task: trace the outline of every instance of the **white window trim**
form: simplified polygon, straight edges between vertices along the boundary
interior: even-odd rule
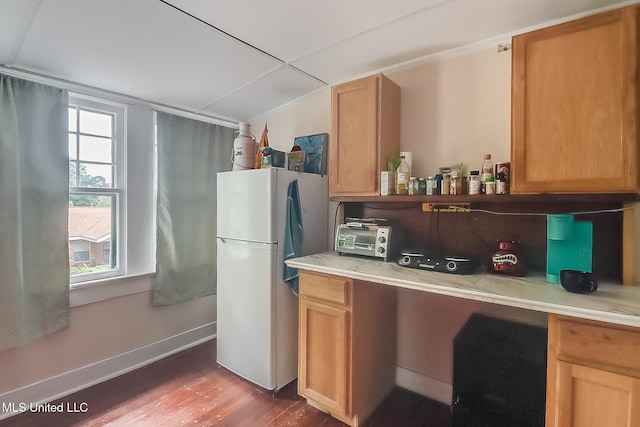
[[[116,159],[120,167],[116,180],[120,189],[118,204],[119,221],[117,225],[119,231],[118,264],[119,270],[118,274],[109,276],[110,272],[106,272],[92,280],[70,283],[70,302],[72,307],[138,293],[151,291],[152,276],[155,272],[155,209],[154,156],[153,111],[147,106],[128,105],[94,96],[70,92],[70,105],[74,99],[82,99],[83,105],[98,110],[104,110],[105,104],[124,109],[123,135],[116,147]]]
[[[76,285],[70,290],[70,306],[74,307],[97,302],[109,299],[146,292],[150,291],[153,273],[145,274],[121,276],[106,279],[83,282]]]
[[[113,162],[116,166],[113,178],[113,187],[104,189],[89,189],[81,188],[80,192],[102,193],[115,195],[117,214],[116,224],[114,224],[116,241],[116,269],[91,273],[84,273],[70,276],[70,286],[72,291],[78,285],[106,278],[126,276],[127,272],[127,243],[128,239],[127,232],[127,203],[123,195],[126,189],[127,182],[126,165],[127,140],[126,136],[127,120],[127,109],[126,105],[98,99],[80,94],[69,93],[69,105],[76,105],[80,108],[113,114],[114,118],[114,133],[115,145]]]

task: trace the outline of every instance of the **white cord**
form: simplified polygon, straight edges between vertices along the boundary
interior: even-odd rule
[[[521,216],[544,216],[557,214],[541,213],[515,212],[497,212],[488,210],[478,209],[470,209],[470,212],[478,212],[490,214],[494,215]],[[633,209],[633,206],[630,206],[621,208],[600,210],[578,212],[562,213],[568,215],[581,215],[590,214],[611,213],[622,212],[628,209]]]

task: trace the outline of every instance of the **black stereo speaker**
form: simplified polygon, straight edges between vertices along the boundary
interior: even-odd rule
[[[475,265],[469,258],[455,257],[437,257],[428,255],[418,251],[402,251],[397,261],[400,266],[448,273],[461,274],[471,274],[475,269]]]

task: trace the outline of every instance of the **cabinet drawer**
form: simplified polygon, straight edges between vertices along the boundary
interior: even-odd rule
[[[349,279],[340,277],[302,271],[300,275],[299,292],[301,296],[327,302],[343,305],[348,305],[348,289]]]
[[[583,321],[564,318],[559,318],[556,324],[558,341],[557,356],[561,359],[587,362],[616,368],[616,370],[633,371],[635,377],[640,374],[640,330],[635,328],[605,324],[597,322]]]

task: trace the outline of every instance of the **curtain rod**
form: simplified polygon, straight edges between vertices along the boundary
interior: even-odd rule
[[[238,123],[223,119],[198,113],[167,105],[157,103],[111,91],[52,77],[25,70],[0,65],[0,72],[13,77],[21,78],[39,83],[57,87],[81,94],[103,98],[113,101],[133,106],[138,105],[143,105],[152,109],[212,123],[236,129],[238,128]]]

